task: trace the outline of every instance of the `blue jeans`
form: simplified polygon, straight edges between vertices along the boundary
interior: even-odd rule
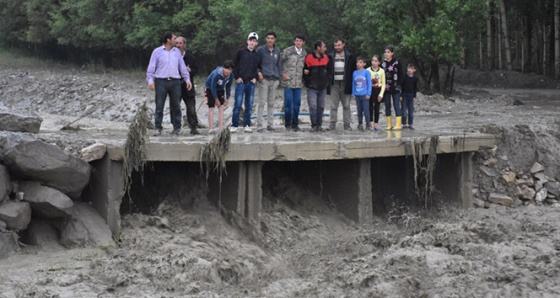
[[[403,93],[403,108],[402,115],[403,113],[402,123],[405,124],[411,125],[413,124],[414,112],[414,94],[412,93]],[[407,124],[407,120],[408,118],[408,122]]]
[[[243,103],[243,98],[245,98],[244,105],[244,109],[243,126],[251,126],[251,118],[252,108],[254,100],[254,96],[255,84],[250,82],[248,83],[237,83],[235,91],[235,101],[232,118],[232,127],[239,127],[239,116],[241,107]]]
[[[294,88],[284,87],[284,113],[285,125],[287,128],[292,127],[298,127],[298,120],[301,102],[301,88]]]
[[[365,115],[365,119],[366,127],[368,126],[370,121],[369,101],[368,99],[367,101],[365,96],[355,96],[357,108],[358,124],[362,126],[362,120]]]
[[[385,106],[385,112],[386,116],[391,116],[391,102],[394,106],[395,114],[398,117],[402,116],[402,112],[400,106],[400,91],[397,91],[393,93],[389,92],[386,91],[384,95],[383,99]],[[391,96],[392,98],[392,102],[391,101]]]
[[[310,119],[312,127],[321,127],[322,125],[323,115],[325,103],[326,89],[320,90],[316,90],[307,88],[307,97],[309,109]]]
[[[155,86],[155,99],[156,107],[154,115],[155,125],[155,129],[162,130],[163,111],[165,106],[165,102],[168,94],[170,99],[170,118],[174,129],[180,129],[181,127],[182,118],[180,105],[181,99],[181,80],[177,79],[176,80],[156,79],[154,80]]]

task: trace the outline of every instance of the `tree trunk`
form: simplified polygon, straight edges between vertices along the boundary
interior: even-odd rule
[[[479,69],[482,70],[483,70],[483,44],[482,35],[482,31],[480,31],[479,34]]]
[[[486,35],[487,39],[487,63],[486,67],[489,71],[493,70],[494,58],[493,53],[494,49],[493,44],[494,39],[493,32],[492,24],[493,16],[492,5],[489,1],[488,4],[488,8],[487,29]]]
[[[554,22],[553,29],[554,27],[555,49],[555,77],[556,79],[560,79],[560,0],[555,0],[554,5]]]
[[[523,26],[522,49],[522,57],[521,68],[523,73],[528,72],[530,67],[531,61],[531,41],[532,37],[531,28],[531,20],[529,11],[525,9],[523,19]]]
[[[499,70],[503,70],[503,66],[502,49],[502,31],[500,28],[501,19],[501,15],[498,15],[497,18],[498,18],[497,23],[498,21],[497,40],[497,46],[498,64],[498,68]]]
[[[508,27],[507,20],[507,16],[505,4],[504,0],[499,0],[500,12],[501,25],[502,31],[501,29],[502,34],[501,35],[504,42],[503,45],[505,49],[506,67],[507,70],[512,70],[511,48],[510,44]]]
[[[441,87],[439,71],[439,64],[436,62],[432,62],[431,67],[431,72],[433,83],[433,92],[436,93],[441,93]]]
[[[545,22],[542,27],[543,41],[543,49],[542,53],[543,53],[542,65],[543,75],[547,75],[550,73],[548,72],[549,66],[549,44],[548,27]]]

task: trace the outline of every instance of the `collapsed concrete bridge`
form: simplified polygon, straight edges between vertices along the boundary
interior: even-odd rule
[[[209,179],[208,198],[215,203],[219,201],[222,207],[238,213],[250,221],[258,221],[263,201],[263,185],[272,182],[276,175],[285,175],[303,186],[312,190],[347,217],[357,222],[366,222],[372,219],[374,212],[385,210],[388,200],[406,198],[418,193],[418,179],[425,181],[428,177],[422,177],[418,167],[428,154],[437,155],[429,182],[449,201],[463,207],[472,206],[472,154],[482,148],[495,146],[494,136],[476,133],[431,135],[426,133],[405,131],[376,134],[352,133],[347,134],[329,133],[319,134],[297,133],[249,134],[232,134],[229,152],[226,157],[226,173],[222,177],[221,189],[215,172]],[[90,183],[90,191],[83,194],[106,220],[114,234],[120,234],[120,210],[125,194],[123,171],[124,140],[104,142],[109,145],[104,159],[91,162],[97,173]],[[157,171],[173,172],[172,164],[191,170],[171,173],[177,175],[203,175],[200,169],[201,152],[211,138],[207,136],[185,137],[153,137],[146,145],[146,162],[160,165],[152,168],[157,172],[150,175],[158,176]]]

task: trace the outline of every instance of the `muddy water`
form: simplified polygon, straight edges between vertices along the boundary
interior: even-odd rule
[[[378,218],[366,226],[357,226],[337,214],[316,198],[312,196],[297,202],[278,201],[267,197],[260,227],[256,228],[231,215],[222,216],[202,199],[188,210],[183,210],[179,202],[163,201],[155,215],[132,214],[124,217],[120,247],[111,251],[89,250],[74,250],[69,252],[19,256],[31,262],[41,259],[40,263],[28,266],[16,259],[3,264],[0,273],[0,297],[76,297],[77,292],[82,297],[399,297],[554,297],[560,295],[560,261],[559,209],[532,206],[520,208],[492,207],[488,209],[452,210],[422,216],[412,212],[393,215],[390,220]]]

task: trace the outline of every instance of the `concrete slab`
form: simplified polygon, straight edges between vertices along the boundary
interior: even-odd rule
[[[343,134],[335,132],[314,134],[307,132],[296,133],[283,132],[264,134],[255,133],[251,134],[232,134],[230,153],[226,156],[228,161],[287,161],[357,159],[408,155],[407,150],[407,144],[411,142],[423,142],[424,151],[428,152],[430,144],[429,139],[432,134],[408,132],[402,132],[400,138],[386,138],[385,133],[353,133]],[[211,138],[210,136],[182,136],[178,137],[151,137],[147,147],[147,161],[188,161],[195,162],[200,160],[200,153],[203,147]],[[454,134],[439,134],[438,154],[445,153],[455,153],[476,151],[483,147],[492,147],[495,143],[495,138],[491,135],[476,133],[465,133],[460,135]],[[122,160],[124,151],[124,140],[108,140],[104,143],[108,144],[107,152],[111,160]]]

